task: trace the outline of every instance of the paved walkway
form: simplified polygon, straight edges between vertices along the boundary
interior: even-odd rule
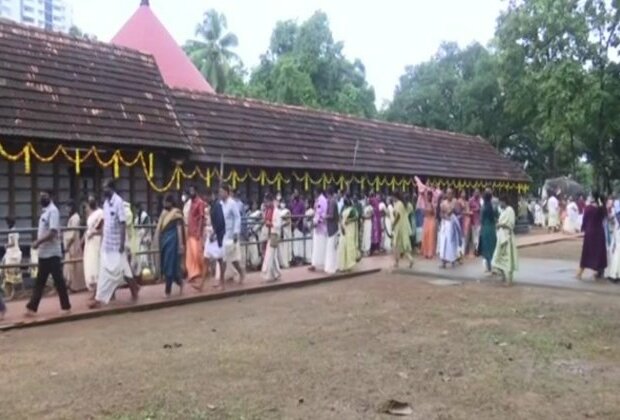
[[[283,271],[283,280],[277,283],[266,284],[259,273],[250,273],[242,286],[232,285],[224,291],[214,289],[208,284],[203,292],[197,292],[190,286],[185,287],[183,296],[174,296],[178,289],[173,290],[173,297],[169,299],[164,298],[164,285],[160,284],[142,287],[138,302],[132,304],[127,288],[117,291],[117,300],[104,308],[93,310],[87,309],[89,293],[80,293],[71,295],[72,313],[64,316],[59,313],[59,303],[56,295],[43,297],[37,318],[31,319],[23,317],[26,301],[22,300],[7,303],[7,316],[0,323],[0,330],[33,326],[128,312],[141,311],[223,298],[245,294],[276,290],[284,288],[302,286],[372,273],[392,266],[392,260],[389,255],[362,259],[353,272],[329,277],[323,273],[310,272],[306,267],[291,268]],[[403,270],[399,271],[412,274],[459,279],[477,279],[482,271],[481,264],[469,259],[467,264],[453,271],[439,270],[437,261],[418,260],[413,271]],[[517,237],[518,247],[539,245],[575,238],[562,234],[535,234]],[[527,261],[523,261],[523,273],[532,273],[541,278],[547,276],[537,266],[529,269]],[[548,263],[544,260],[537,260],[549,270],[553,267],[557,270],[567,270],[565,262]],[[572,267],[570,275],[574,273]],[[563,268],[558,268],[561,264]]]
[[[516,285],[557,288],[599,293],[620,295],[620,285],[614,285],[606,280],[596,281],[592,280],[592,274],[585,273],[583,282],[576,279],[577,263],[565,260],[522,258],[519,261],[519,270],[515,275],[514,281]],[[436,260],[419,261],[413,269],[400,269],[397,273],[436,279],[444,279],[456,281],[477,281],[486,282],[499,281],[485,275],[482,259],[469,260],[463,265],[452,268],[442,269]]]
[[[383,268],[390,265],[390,260],[384,256],[363,259],[352,272],[330,276],[319,272],[310,272],[307,267],[299,267],[283,270],[283,275],[281,281],[274,283],[266,283],[259,273],[251,273],[247,275],[243,285],[231,284],[224,291],[213,288],[211,284],[205,285],[203,292],[199,292],[187,285],[182,296],[178,296],[179,289],[174,286],[172,298],[164,298],[164,284],[157,284],[142,287],[138,302],[131,302],[129,289],[122,289],[116,292],[116,300],[105,307],[94,310],[87,309],[89,293],[79,293],[70,295],[72,310],[70,315],[61,315],[57,295],[43,297],[36,319],[24,317],[26,300],[20,300],[7,303],[7,314],[4,320],[0,322],[0,331],[3,330],[83,319],[106,315],[150,310],[179,305],[236,296],[245,294],[276,290],[284,288],[304,286],[327,281],[331,281],[379,272]]]
[[[562,233],[539,233],[535,234],[532,234],[520,236],[517,236],[517,248],[523,248],[554,243],[566,240],[571,240],[579,238],[583,236],[582,234],[569,235]]]

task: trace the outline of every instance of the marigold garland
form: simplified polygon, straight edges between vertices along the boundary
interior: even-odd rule
[[[151,188],[158,193],[164,193],[174,187],[179,191],[183,179],[202,178],[207,186],[211,187],[213,180],[228,182],[235,188],[240,184],[248,180],[259,183],[263,186],[274,186],[281,191],[283,184],[289,184],[293,180],[303,184],[306,191],[310,190],[311,186],[321,185],[325,188],[329,185],[337,184],[341,189],[356,182],[364,189],[367,185],[377,190],[384,186],[389,186],[393,191],[400,187],[403,191],[416,184],[411,177],[351,175],[324,173],[313,178],[307,171],[301,175],[294,171],[287,177],[278,171],[271,178],[263,168],[255,175],[248,169],[241,173],[232,168],[227,174],[220,174],[219,169],[207,167],[205,173],[197,166],[192,170],[186,173],[181,164],[177,164],[172,172],[170,179],[160,187],[153,182],[154,166],[154,153],[139,151],[132,160],[126,159],[120,150],[115,150],[106,161],[102,156],[101,152],[93,146],[84,153],[78,148],[74,149],[73,153],[60,144],[49,156],[44,156],[37,151],[32,143],[28,142],[18,153],[10,154],[0,143],[0,157],[12,162],[24,159],[25,173],[29,174],[31,170],[31,161],[33,157],[41,163],[50,163],[61,154],[69,162],[74,165],[76,174],[80,174],[82,163],[93,157],[100,167],[105,168],[112,166],[115,179],[120,176],[120,166],[132,167],[140,163],[146,179]],[[530,187],[528,183],[522,182],[471,180],[430,177],[426,180],[428,185],[440,188],[471,189],[480,189],[488,187],[502,191],[516,191],[520,194],[528,192]]]

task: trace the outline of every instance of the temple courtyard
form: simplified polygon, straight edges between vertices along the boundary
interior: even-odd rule
[[[119,314],[0,333],[1,417],[13,419],[375,419],[390,417],[381,413],[390,399],[408,403],[412,419],[515,419],[620,418],[620,304],[619,285],[587,283],[588,289],[520,284],[508,289],[491,280],[470,278],[478,262],[470,262],[459,270],[465,273],[459,282],[455,271],[435,278],[429,274],[379,272],[297,288],[243,295],[144,312]],[[519,250],[525,262],[539,260],[542,266],[563,262],[566,279],[580,249],[580,241],[569,240]]]

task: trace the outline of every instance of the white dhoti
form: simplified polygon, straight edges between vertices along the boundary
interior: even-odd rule
[[[327,235],[324,233],[318,233],[315,228],[313,233],[312,246],[312,255],[311,262],[312,266],[318,269],[323,269],[325,265],[327,239]]]
[[[338,244],[338,234],[334,234],[334,235],[327,238],[325,254],[325,267],[324,271],[329,274],[336,274],[338,267],[338,254],[337,250]]]
[[[126,278],[132,278],[133,274],[126,253],[102,251],[100,261],[100,268],[95,299],[99,302],[106,304],[110,301],[116,289],[125,283]]]
[[[262,272],[263,276],[267,281],[271,281],[279,279],[281,275],[279,260],[279,247],[273,247],[269,242],[266,247],[265,256],[262,266]]]
[[[304,236],[303,232],[299,229],[295,227],[293,234],[294,241],[293,242],[293,256],[295,259],[304,260],[305,258],[305,246],[303,238]]]
[[[606,277],[616,280],[620,279],[620,228],[616,227],[614,231],[611,243],[609,247],[608,258],[608,265],[607,270],[605,274]]]
[[[559,212],[555,211],[550,211],[548,217],[548,221],[547,226],[550,228],[555,229],[559,228],[561,224]]]
[[[292,235],[290,226],[282,228],[282,240],[279,244],[278,260],[281,268],[289,268],[292,257],[292,250],[291,243]]]
[[[451,263],[455,262],[458,258],[459,245],[454,241],[455,233],[454,231],[455,227],[453,222],[449,220],[442,220],[439,235],[439,255],[441,260],[446,262]]]
[[[372,219],[366,219],[363,221],[362,236],[362,243],[361,250],[364,255],[369,254],[371,248],[372,236]]]

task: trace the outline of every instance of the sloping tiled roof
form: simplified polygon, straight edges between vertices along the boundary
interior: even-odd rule
[[[485,139],[448,132],[357,118],[296,107],[275,105],[254,100],[248,100],[217,95],[206,95],[187,91],[173,90],[176,113],[194,146],[193,159],[200,162],[217,163],[223,153],[227,164],[261,167],[412,175],[514,181],[530,181],[517,164],[502,156]],[[358,146],[355,168],[352,163],[357,142]]]
[[[141,5],[114,37],[111,42],[116,45],[122,46],[138,50],[153,55],[156,61],[166,84],[171,87],[189,89],[203,92],[214,93],[213,89],[194,65],[153,12],[148,3],[143,1]]]
[[[139,52],[103,43],[80,40],[64,35],[27,27],[0,18],[0,135],[53,140],[59,142],[80,142],[159,147],[171,149],[188,149],[189,145],[174,112],[169,95],[153,58]]]

